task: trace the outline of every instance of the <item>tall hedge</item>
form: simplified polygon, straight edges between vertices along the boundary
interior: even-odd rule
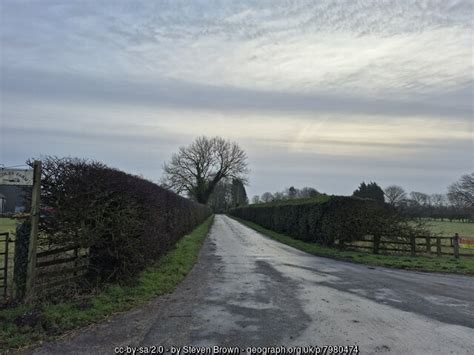
[[[122,281],[133,280],[139,271],[157,260],[174,246],[177,241],[206,219],[211,213],[207,207],[180,196],[138,176],[131,175],[97,162],[71,158],[46,157],[42,161],[42,196],[41,241],[44,247],[53,247],[68,244],[79,244],[90,249],[90,276],[99,281],[118,280]]]
[[[394,210],[388,206],[372,200],[349,197],[336,196],[325,199],[314,200],[290,201],[286,203],[252,205],[231,210],[230,215],[254,222],[264,227],[297,239],[331,246],[337,242],[341,246],[346,242],[362,239],[366,235],[386,235],[394,232],[398,223],[398,217]]]

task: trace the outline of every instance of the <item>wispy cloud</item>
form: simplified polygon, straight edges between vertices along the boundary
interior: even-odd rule
[[[225,135],[246,144],[259,167],[267,166],[267,170],[254,169],[251,181],[266,181],[269,174],[281,176],[272,180],[276,184],[289,184],[287,169],[323,184],[328,179],[355,183],[366,176],[361,172],[354,176],[342,159],[368,162],[364,171],[374,176],[385,161],[405,172],[404,178],[393,169],[391,175],[418,187],[422,171],[449,169],[452,180],[473,164],[472,1],[297,1],[143,1],[23,1],[3,0],[1,4],[1,159],[7,162],[20,159],[15,143],[22,140],[41,140],[41,153],[88,155],[113,162],[124,169],[146,170],[147,177],[159,177],[161,162],[151,169],[135,163],[140,151],[147,157],[152,150],[159,160],[166,159],[175,148],[201,133]],[[308,154],[334,174],[329,179],[319,170],[307,171],[304,163],[293,164]],[[127,142],[137,153],[114,156],[118,142]],[[430,190],[441,189],[446,182],[430,178]],[[36,154],[36,150],[28,146],[22,148],[24,156]],[[381,176],[382,182],[392,182],[387,174]],[[262,186],[255,184],[252,191],[261,192]],[[332,193],[339,190],[331,185]]]

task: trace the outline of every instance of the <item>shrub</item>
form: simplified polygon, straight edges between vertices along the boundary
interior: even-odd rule
[[[179,239],[193,229],[211,214],[206,206],[193,202],[142,178],[108,167],[101,163],[73,158],[45,157],[42,161],[42,179],[41,204],[50,211],[41,221],[40,227],[41,235],[40,241],[44,247],[78,244],[89,248],[90,260],[90,269],[89,276],[100,281],[118,280],[123,281],[130,281],[148,265],[156,261],[174,246]]]
[[[387,205],[381,204],[373,200],[350,197],[333,196],[321,199],[295,200],[288,203],[283,203],[252,205],[231,210],[230,215],[254,222],[264,227],[297,239],[332,246],[337,242],[342,247],[344,243],[362,239],[366,235],[389,235],[401,230],[400,226],[402,222],[394,209]]]

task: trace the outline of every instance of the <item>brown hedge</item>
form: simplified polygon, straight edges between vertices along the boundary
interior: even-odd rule
[[[347,242],[361,239],[366,235],[389,235],[401,230],[400,221],[395,211],[388,206],[372,200],[350,197],[334,196],[324,200],[308,201],[291,201],[287,203],[252,205],[231,210],[230,215],[254,222],[264,227],[297,239],[331,246],[337,242],[341,247]]]
[[[79,244],[90,249],[90,276],[98,281],[120,280],[133,280],[139,271],[157,260],[174,246],[177,241],[206,219],[211,213],[208,207],[191,201],[142,178],[108,167],[101,163],[73,158],[45,157],[42,161],[42,203],[43,211],[41,220],[42,248],[68,244]]]

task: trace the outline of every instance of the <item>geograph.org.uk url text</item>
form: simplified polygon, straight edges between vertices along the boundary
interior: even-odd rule
[[[180,347],[174,346],[167,347],[163,346],[142,346],[138,347],[128,346],[120,346],[114,348],[114,354],[142,354],[175,355],[255,355],[328,355],[332,354],[339,355],[355,355],[359,354],[359,346],[355,345],[331,345],[315,346],[275,346],[261,347],[257,346],[245,347],[233,347],[211,346],[198,347],[196,346],[184,346]]]

